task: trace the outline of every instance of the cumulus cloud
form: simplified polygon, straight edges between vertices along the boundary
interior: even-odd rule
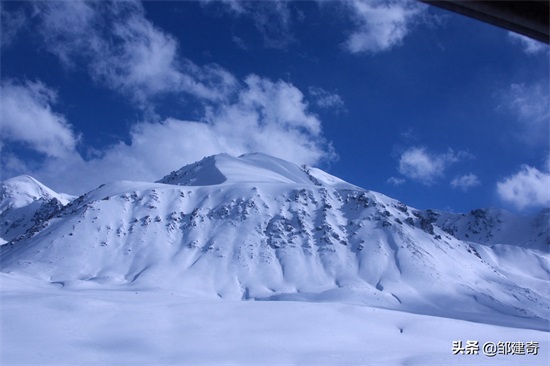
[[[291,84],[281,81],[275,83],[267,79],[254,75],[249,75],[245,81],[247,87],[240,92],[238,103],[225,105],[218,109],[222,112],[215,114],[215,118],[237,121],[241,118],[247,120],[249,114],[258,115],[261,121],[260,125],[266,125],[275,124],[282,127],[286,130],[293,129],[302,129],[309,133],[319,134],[321,129],[320,121],[313,115],[306,112],[307,108],[307,104],[304,99],[302,92]]]
[[[2,103],[0,103],[0,132],[3,140],[22,142],[32,149],[47,156],[61,158],[75,151],[78,138],[73,131],[71,126],[63,116],[52,111],[51,106],[56,100],[56,92],[39,82],[16,83],[8,80],[0,85],[0,92],[2,96]]]
[[[419,18],[422,14],[425,7],[416,1],[404,0],[354,0],[344,3],[350,7],[356,28],[346,41],[345,45],[348,51],[352,53],[375,53],[389,50],[401,44],[403,40],[410,31],[412,26]]]
[[[324,109],[332,109],[337,111],[341,111],[345,110],[344,103],[342,99],[339,94],[329,92],[322,88],[314,86],[309,86],[308,91],[310,97],[317,106]]]
[[[545,171],[541,171],[534,167],[523,165],[517,174],[512,175],[497,183],[497,192],[502,200],[511,204],[521,210],[528,207],[550,207],[550,170]]]
[[[451,187],[455,189],[461,189],[462,191],[466,191],[473,187],[477,186],[481,184],[478,178],[475,174],[470,173],[459,177],[455,177],[451,182]]]
[[[321,123],[317,117],[308,111],[308,105],[301,91],[291,84],[282,81],[274,82],[251,74],[245,81],[247,87],[241,91],[237,102],[223,105],[208,112],[206,118],[209,123],[215,127],[216,133],[224,136],[231,141],[230,145],[249,151],[263,151],[293,161],[311,164],[325,158],[331,158],[333,154],[329,146],[325,144],[321,129]]]
[[[320,120],[309,111],[302,92],[291,84],[281,81],[274,82],[252,74],[244,80],[244,86],[234,101],[211,106],[200,121],[185,121],[169,118],[162,122],[141,122],[134,125],[130,132],[130,143],[119,142],[100,151],[96,157],[85,161],[77,152],[65,155],[62,159],[49,159],[30,173],[54,188],[72,194],[80,194],[105,182],[124,179],[147,181],[156,180],[173,170],[208,155],[225,152],[235,155],[259,151],[301,164],[314,165],[325,159],[330,161],[335,155],[329,143],[323,138]],[[15,173],[19,167],[16,160],[10,158],[10,165]]]
[[[216,65],[199,66],[181,56],[174,38],[148,21],[140,2],[92,2],[73,1],[37,3],[41,32],[49,50],[69,69],[85,64],[94,80],[129,97],[134,102],[145,105],[157,96],[167,93],[179,96],[183,93],[193,96],[202,107],[202,115],[193,121],[166,118],[161,122],[156,116],[151,120],[144,117],[130,128],[128,139],[106,147],[83,146],[95,152],[92,157],[82,157],[75,148],[79,140],[66,119],[51,109],[56,97],[53,91],[41,83],[3,84],[2,119],[9,121],[2,126],[3,140],[22,142],[48,157],[37,162],[25,156],[25,164],[11,151],[7,151],[1,158],[5,174],[29,173],[58,190],[73,194],[80,194],[104,182],[123,179],[153,181],[178,168],[208,155],[224,152],[236,155],[258,151],[299,163],[314,165],[323,160],[331,160],[336,156],[330,144],[323,136],[321,122],[315,114],[309,111],[309,106],[302,92],[292,84],[251,75],[240,81],[227,71]]]
[[[508,37],[510,41],[522,47],[524,52],[529,55],[532,55],[547,52],[549,47],[541,42],[540,42],[528,37],[512,32],[508,32]]]
[[[76,1],[66,2],[53,2],[39,3],[39,16],[41,20],[41,33],[45,40],[49,51],[56,55],[69,68],[84,60],[92,77],[98,82],[108,87],[131,97],[135,102],[146,103],[150,98],[167,93],[185,93],[206,100],[220,100],[226,98],[236,87],[237,81],[229,72],[216,65],[199,66],[179,55],[178,44],[176,40],[147,20],[141,3],[135,1],[93,2]]]
[[[471,155],[463,151],[456,153],[451,149],[442,154],[436,154],[428,152],[424,147],[412,147],[405,151],[401,156],[399,160],[399,172],[406,177],[426,185],[432,185],[438,179],[444,176],[445,170],[452,164],[466,158],[471,158]]]

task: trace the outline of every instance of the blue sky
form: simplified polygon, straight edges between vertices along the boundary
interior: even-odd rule
[[[417,208],[433,208],[462,212],[481,207],[499,207],[524,212],[550,206],[549,113],[549,47],[498,28],[413,1],[275,1],[253,2],[218,1],[80,2],[2,2],[1,87],[1,179],[28,173],[57,191],[79,195],[105,182],[123,179],[153,181],[206,155],[224,152],[232,154],[260,151],[299,163],[311,164],[359,186],[387,194]]]

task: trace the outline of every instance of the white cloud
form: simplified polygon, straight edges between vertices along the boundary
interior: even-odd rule
[[[63,116],[53,112],[50,106],[55,100],[55,93],[41,84],[29,84],[13,97],[3,95],[3,104],[11,114],[22,120],[31,128],[33,122],[41,125],[27,132],[15,118],[4,128],[13,141],[23,141],[49,157],[38,162],[27,159],[25,166],[14,156],[5,154],[2,158],[6,174],[21,174],[23,169],[57,190],[77,195],[107,181],[123,179],[153,181],[173,170],[208,155],[224,152],[236,155],[258,151],[277,156],[291,161],[313,165],[324,159],[329,160],[335,157],[332,147],[323,137],[321,122],[315,114],[311,113],[302,92],[292,84],[281,81],[276,82],[254,75],[249,76],[241,83],[230,73],[216,65],[199,66],[180,56],[175,38],[156,27],[145,18],[144,11],[139,2],[92,2],[72,1],[38,3],[41,30],[50,51],[57,56],[67,68],[78,67],[84,62],[93,78],[104,85],[130,97],[147,108],[151,98],[164,93],[187,93],[197,98],[204,108],[204,115],[197,121],[185,121],[169,118],[160,123],[147,120],[134,124],[129,133],[129,143],[121,142],[99,149],[88,146],[82,148],[95,150],[93,157],[84,159],[74,148],[78,140]]]
[[[307,112],[307,104],[304,100],[302,92],[291,84],[281,81],[274,83],[267,79],[254,75],[249,75],[245,81],[247,87],[240,92],[238,102],[239,103],[222,105],[219,109],[221,113],[217,113],[216,118],[223,120],[232,120],[237,123],[238,119],[233,116],[242,114],[245,120],[249,114],[253,115],[258,114],[260,125],[268,126],[273,124],[282,127],[286,130],[295,129],[302,129],[309,133],[317,135],[321,130],[321,125],[317,117]]]
[[[550,172],[540,171],[534,167],[523,165],[519,172],[497,183],[497,192],[501,199],[515,206],[519,209],[523,209],[527,207],[550,207]]]
[[[424,6],[415,1],[405,0],[353,0],[346,3],[351,9],[356,26],[355,30],[348,39],[345,44],[347,49],[353,53],[368,52],[373,53],[387,51],[400,44],[409,32],[412,26],[419,18],[422,14]]]
[[[400,44],[414,25],[422,19],[426,6],[413,0],[356,0],[331,2],[322,0],[316,0],[321,7],[328,3],[345,8],[347,16],[350,16],[354,28],[345,43],[345,48],[352,53],[369,52],[374,53],[388,50]],[[248,18],[252,20],[257,31],[263,36],[264,44],[268,47],[282,49],[295,41],[292,31],[293,20],[303,18],[303,14],[298,11],[294,12],[291,6],[292,1],[282,0],[261,1],[213,0],[204,0],[206,4],[221,5],[227,11],[237,17]],[[242,38],[237,38],[242,45]]]
[[[542,143],[546,144],[548,141],[550,113],[550,107],[549,86],[544,82],[528,84],[522,83],[512,84],[509,89],[501,93],[501,103],[497,109],[510,112],[515,116],[518,122],[518,128],[515,134],[529,144],[538,143]]]
[[[85,2],[81,1],[61,2],[40,2],[41,33],[45,39],[49,50],[57,56],[70,69],[83,59],[88,66],[89,72],[94,79],[108,87],[131,97],[137,102],[146,103],[151,98],[164,93],[186,93],[205,100],[220,100],[226,98],[237,85],[236,79],[228,72],[217,65],[199,66],[188,60],[179,56],[178,43],[173,37],[155,26],[145,18],[145,12],[140,3],[135,1],[129,2]]]
[[[393,176],[387,179],[387,183],[397,186],[404,184],[406,180],[403,178],[393,177]]]
[[[506,96],[506,100],[509,104],[509,108],[516,113],[517,117],[525,121],[532,121],[539,122],[548,120],[550,113],[549,96],[548,85],[535,84],[527,85],[523,83],[512,84]]]
[[[25,12],[22,10],[9,11],[5,9],[1,2],[0,4],[0,47],[6,47],[11,45],[16,38],[18,32],[20,31],[25,27],[27,18]]]
[[[0,156],[0,180],[8,179],[15,176],[24,174],[29,172],[29,167],[28,169],[27,164],[18,157],[12,153],[8,152],[3,152],[1,146],[0,147],[0,152],[2,152]]]
[[[342,99],[339,94],[329,92],[322,88],[314,86],[308,87],[308,92],[311,98],[316,105],[321,108],[328,109],[332,109],[337,111],[341,111],[345,110],[344,103]]]
[[[466,191],[473,187],[477,186],[481,184],[478,178],[475,174],[470,173],[459,177],[455,177],[451,182],[451,187],[456,189],[460,189],[464,191]]]
[[[96,54],[100,52],[103,45],[98,39],[98,32],[92,29],[95,22],[96,14],[95,4],[83,1],[57,2],[53,2],[35,3],[35,14],[41,22],[40,34],[44,37],[49,51],[56,55],[63,63],[66,67],[74,67],[76,63],[72,61],[78,53],[84,52],[92,54]]]
[[[50,105],[56,102],[56,93],[39,82],[28,82],[24,84],[19,84],[12,82],[5,82],[0,87],[2,98],[0,105],[0,131],[3,140],[22,142],[32,149],[48,156],[60,158],[74,152],[78,139],[71,127],[62,115],[53,112]]]
[[[274,82],[251,74],[245,81],[245,85],[234,102],[221,103],[207,110],[202,122],[177,120],[170,118],[161,123],[140,122],[134,125],[130,132],[130,144],[120,142],[99,152],[95,158],[85,160],[75,152],[60,159],[49,159],[40,167],[29,172],[55,189],[73,194],[80,194],[105,182],[124,179],[150,181],[156,180],[173,170],[208,155],[225,152],[235,155],[259,151],[298,163],[313,165],[324,159],[330,160],[336,156],[322,135],[321,124],[317,117],[308,111],[308,105],[299,89],[283,81]],[[12,159],[13,173],[20,174],[15,165],[16,161]]]
[[[465,158],[471,158],[472,156],[466,152],[460,151],[456,153],[450,148],[447,153],[441,154],[428,153],[424,147],[412,147],[405,151],[401,156],[399,160],[399,172],[406,177],[426,185],[431,185],[438,179],[444,176],[444,173],[448,166]]]
[[[512,32],[508,32],[508,36],[511,41],[516,44],[520,45],[525,53],[531,55],[542,53],[548,50],[548,46],[543,43],[522,35]]]
[[[292,30],[292,13],[290,7],[290,1],[282,0],[258,1],[214,0],[206,0],[206,4],[222,5],[224,9],[237,17],[245,17],[249,19],[253,22],[256,29],[263,37],[264,45],[269,48],[281,49],[285,48],[294,41]],[[242,38],[236,37],[241,42],[237,43],[243,49],[244,43]]]
[[[260,31],[264,38],[264,42],[267,47],[276,48],[280,49],[285,48],[294,41],[291,29],[292,19],[288,1],[261,1],[255,2],[244,3],[254,6],[250,11],[256,27]]]

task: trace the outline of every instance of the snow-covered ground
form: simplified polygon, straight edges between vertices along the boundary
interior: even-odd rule
[[[263,154],[250,154],[235,158],[221,153],[174,171],[156,183],[123,181],[108,183],[75,199],[59,195],[32,178],[23,175],[0,183],[0,262],[0,364],[100,364],[216,364],[445,365],[549,365],[550,269],[548,210],[524,218],[496,209],[476,210],[463,214],[418,210],[382,194],[362,189],[314,168],[303,167]]]
[[[143,364],[154,365],[167,364],[258,365],[262,364],[319,365],[549,365],[549,333],[544,331],[471,322],[351,304],[280,301],[233,301],[182,297],[168,291],[130,290],[64,288],[13,275],[0,274],[2,288],[1,297],[1,364],[52,364],[99,364],[104,365]],[[482,349],[485,342],[538,342],[538,354],[485,356]],[[462,341],[464,347],[471,340],[479,341],[479,355],[453,354],[453,341]]]

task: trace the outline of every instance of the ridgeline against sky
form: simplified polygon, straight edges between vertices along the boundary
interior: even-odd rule
[[[260,300],[338,301],[501,325],[521,324],[528,329],[548,329],[549,305],[548,276],[549,210],[542,210],[536,215],[521,217],[498,209],[474,210],[466,214],[416,209],[380,193],[365,190],[315,168],[301,166],[261,153],[235,157],[225,154],[210,156],[166,175],[156,183],[124,181],[108,183],[70,201],[26,175],[0,182],[0,266],[1,274],[37,279],[69,289],[104,287],[124,291],[128,289],[168,290],[193,298]]]
[[[241,2],[230,1],[124,2],[1,2],[1,179],[28,173],[59,192],[79,195],[106,181],[125,179],[151,181],[159,176],[208,155],[225,152],[235,155],[259,151],[301,164],[316,165],[356,185],[388,194],[416,207],[466,211],[480,207],[500,206],[523,211],[550,205],[549,116],[549,47],[513,33],[413,1],[353,1],[343,2],[295,1]]]

